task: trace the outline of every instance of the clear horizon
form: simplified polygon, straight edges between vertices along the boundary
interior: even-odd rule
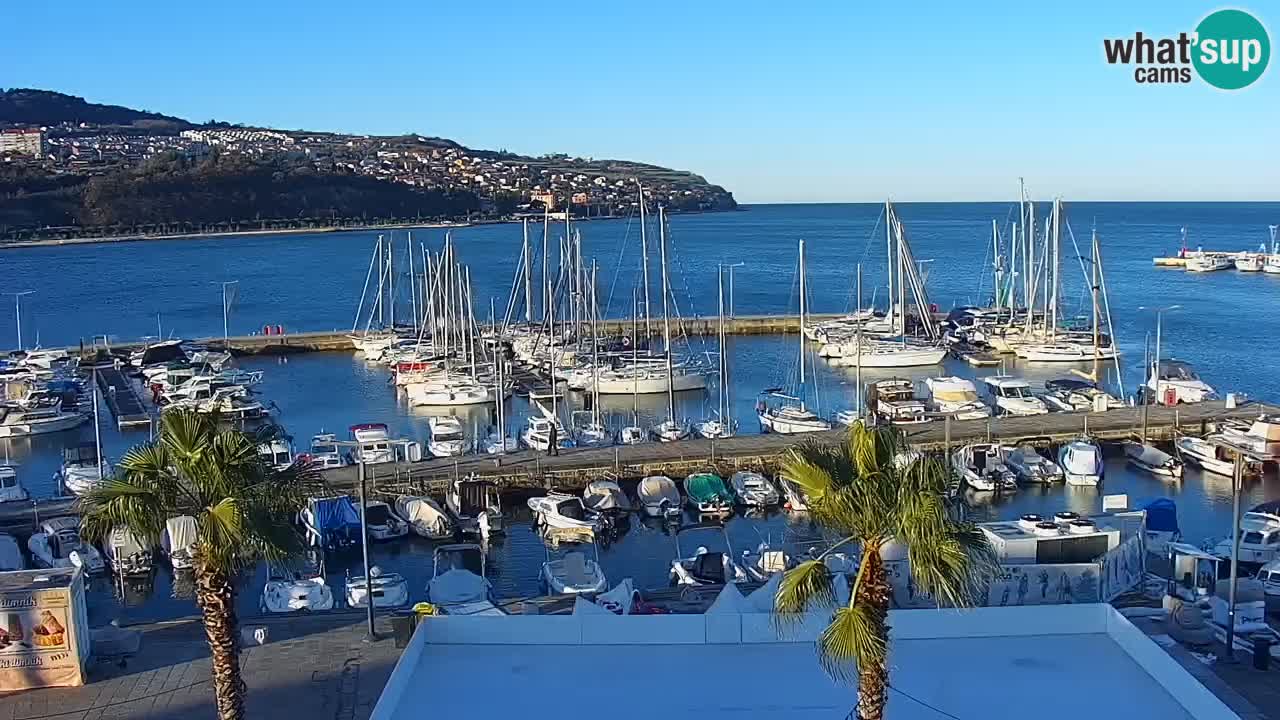
[[[480,6],[453,5],[428,9],[404,3],[347,18],[301,3],[255,4],[234,0],[213,14],[146,0],[129,12],[85,3],[68,23],[66,6],[17,5],[6,11],[12,27],[26,27],[0,47],[4,87],[35,87],[203,122],[212,119],[257,126],[380,135],[415,133],[448,138],[472,148],[633,160],[694,172],[727,189],[743,204],[871,202],[1001,202],[1016,198],[1019,176],[1033,198],[1061,196],[1077,201],[1262,201],[1280,185],[1280,148],[1271,129],[1280,110],[1275,67],[1245,91],[1223,92],[1203,84],[1139,86],[1128,68],[1105,63],[1103,38],[1187,32],[1218,4],[1199,2],[1086,3],[1065,16],[1022,4],[999,2],[975,11],[936,1],[913,7],[849,8],[836,4],[806,7],[804,14],[780,15],[772,5],[745,3],[726,14],[704,6],[614,7],[511,7],[497,15]],[[1271,30],[1267,15],[1245,5]]]

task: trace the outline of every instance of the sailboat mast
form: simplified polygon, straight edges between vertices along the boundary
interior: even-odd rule
[[[651,312],[649,288],[650,284],[647,238],[646,204],[642,185],[639,185],[641,253],[645,330],[646,338],[650,338],[652,334],[650,324]]]
[[[393,236],[387,240],[387,263],[388,285],[388,303],[389,325],[394,332],[395,325],[395,285],[393,240]]]
[[[907,332],[906,283],[905,253],[902,247],[902,226],[895,216],[894,227],[895,234],[897,241],[897,261],[900,320],[900,332],[903,345],[906,346]]]
[[[598,426],[600,422],[600,398],[598,386],[599,354],[599,341],[597,328],[598,318],[598,307],[596,295],[597,281],[597,263],[593,258],[590,280],[590,314],[592,345],[593,401],[592,405],[593,415],[593,422]]]
[[[383,235],[378,235],[377,245],[378,243],[377,257],[379,276],[379,281],[376,300],[379,326],[384,328],[385,324],[385,317],[383,299],[383,291],[386,275],[383,252]]]
[[[723,265],[718,265],[718,342],[719,346],[718,361],[718,370],[719,378],[717,399],[718,403],[717,411],[721,421],[726,423],[727,417],[725,411],[726,367],[724,353],[725,333],[724,320],[725,316],[724,299]]]
[[[1099,345],[1100,341],[1099,324],[1099,292],[1100,286],[1099,249],[1096,228],[1093,229],[1091,242],[1092,260],[1092,277],[1091,281],[1093,358],[1092,370],[1093,380],[1097,384],[1100,380],[1099,370],[1100,356]]]
[[[993,280],[993,304],[998,312],[1002,306],[1002,287],[1003,283],[1002,260],[1000,256],[999,237],[997,221],[993,218],[992,225]]]
[[[663,206],[659,205],[660,255],[662,290],[663,320],[664,349],[666,369],[668,380],[668,401],[669,419],[674,421],[675,417],[674,396],[674,380],[671,347],[671,337],[669,317],[669,299],[665,212]]]
[[[639,304],[637,291],[632,288],[632,334],[631,341],[633,353],[632,358],[633,396],[633,425],[638,425],[638,371],[638,333],[638,324]]]
[[[544,207],[544,228],[542,248],[542,274],[543,296],[542,319],[544,323],[548,323],[549,319],[549,307],[551,299],[551,290],[549,276],[548,260],[549,252],[549,211]],[[550,325],[548,324],[549,331],[550,333]]]
[[[528,220],[526,216],[523,220],[523,241],[522,250],[524,277],[525,315],[526,325],[531,325],[533,317],[533,303],[529,233]]]
[[[804,408],[804,395],[803,388],[806,381],[806,371],[804,359],[804,338],[806,310],[806,279],[804,247],[805,243],[802,238],[798,243],[799,265],[799,333],[798,348],[799,370],[799,381],[800,385],[799,392],[801,407]]]
[[[94,421],[95,443],[96,450],[99,467],[101,473],[103,459],[102,452],[102,445],[98,404],[98,394],[97,371],[95,366],[92,381],[92,390]],[[7,443],[6,445],[6,454],[7,452]]]
[[[863,320],[859,319],[856,329],[855,345],[856,349],[855,367],[856,400],[858,417],[862,418],[863,395],[862,384],[862,362],[861,358],[863,351],[862,334]],[[861,298],[862,265],[860,263],[856,266],[858,293],[858,300],[857,313],[860,318],[862,309]]]
[[[893,249],[893,210],[890,201],[886,200],[885,210],[886,250],[887,254],[886,267],[888,278],[888,317],[890,330],[895,327],[895,307]]]
[[[416,335],[419,330],[419,306],[418,289],[415,278],[414,255],[412,245],[412,234],[409,230],[408,237],[408,241],[406,246],[409,269],[409,285],[411,297],[411,305],[413,316],[413,327]]]

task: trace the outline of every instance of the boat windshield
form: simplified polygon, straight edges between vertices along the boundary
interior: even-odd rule
[[[390,514],[388,506],[381,504],[372,504],[366,507],[366,523],[374,525],[380,525],[385,524],[389,521]]]
[[[287,449],[282,451],[278,451],[274,453],[273,463],[279,465],[287,465],[292,462]]]
[[[312,443],[312,454],[317,455],[338,455],[338,449],[336,444],[328,443]]]
[[[1169,363],[1162,363],[1160,375],[1161,379],[1190,381],[1199,380],[1197,373],[1188,365],[1184,363],[1171,362]]]
[[[963,403],[978,401],[978,396],[976,392],[972,390],[965,390],[956,389],[936,391],[934,394],[935,399],[940,402],[953,403]]]
[[[462,441],[464,438],[461,431],[453,430],[451,431],[442,431],[433,434],[433,439],[440,442],[457,441]]]
[[[1024,399],[1033,397],[1029,388],[1024,386],[1006,386],[1001,389],[1001,396],[1007,398]]]

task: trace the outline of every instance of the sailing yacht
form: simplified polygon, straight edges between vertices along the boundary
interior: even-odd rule
[[[688,423],[677,420],[675,407],[676,377],[673,367],[672,354],[672,340],[670,322],[670,309],[669,304],[671,293],[668,276],[666,219],[663,207],[659,205],[660,253],[663,314],[664,359],[666,363],[668,411],[668,418],[649,430],[653,438],[661,442],[671,442],[685,439],[691,435],[692,430]],[[705,376],[702,376],[703,387],[705,387]]]
[[[717,405],[715,416],[697,424],[696,429],[698,436],[709,439],[718,439],[732,436],[736,427],[731,416],[730,387],[728,368],[728,358],[726,354],[725,314],[723,280],[723,268],[719,268],[718,273],[718,362]]]
[[[799,283],[800,333],[798,337],[799,391],[796,395],[786,395],[780,387],[764,391],[757,403],[757,413],[762,431],[783,434],[795,434],[831,430],[831,423],[806,407],[803,395],[806,376],[805,329],[806,301],[806,283],[804,249],[804,241],[800,239],[798,248],[799,258]]]

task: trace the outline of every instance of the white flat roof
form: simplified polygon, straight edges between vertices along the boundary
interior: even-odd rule
[[[771,718],[786,717],[845,718],[855,703],[855,689],[834,683],[819,667],[812,642],[823,623],[814,621],[793,636],[779,638],[768,614],[714,615],[441,617],[424,619],[392,675],[372,715],[372,720],[407,720],[434,717],[562,718],[569,714],[603,712],[611,718],[696,717]],[[888,716],[898,720],[938,720],[939,710],[964,719],[1058,717],[1078,711],[1100,717],[1223,720],[1238,717],[1140,631],[1107,605],[892,611],[891,684]]]

